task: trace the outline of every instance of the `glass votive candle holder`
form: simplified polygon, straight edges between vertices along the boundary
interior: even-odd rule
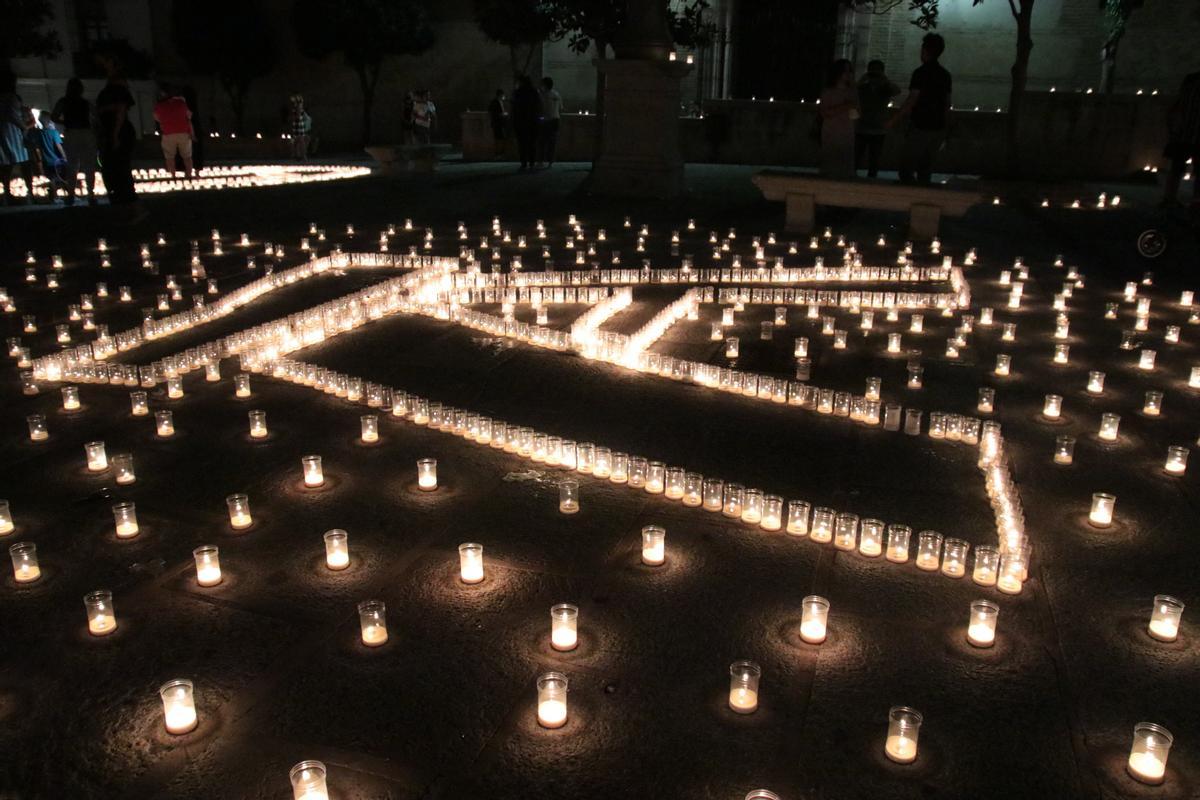
[[[551,646],[558,651],[570,651],[576,649],[578,642],[578,620],[579,608],[573,605],[564,603],[555,605],[550,609],[551,619]]]
[[[825,641],[827,634],[827,625],[830,603],[826,598],[816,595],[808,595],[802,601],[802,618],[800,628],[800,636],[803,641],[810,644],[819,644]]]
[[[16,542],[9,547],[9,552],[13,567],[14,579],[17,583],[32,583],[42,577],[35,544],[31,542]]]
[[[165,727],[168,733],[179,735],[187,733],[195,729],[198,721],[194,695],[194,686],[191,680],[184,679],[176,679],[163,684],[159,690],[160,698],[163,705]]]
[[[322,457],[318,455],[307,455],[302,457],[302,466],[303,480],[306,487],[318,487],[324,484]]]
[[[841,513],[836,516],[835,522],[834,547],[840,550],[856,550],[859,519],[857,515],[848,513]]]
[[[62,406],[64,410],[77,410],[81,406],[78,387],[74,386],[65,386],[61,388],[62,402]]]
[[[425,491],[431,491],[436,490],[438,485],[437,474],[437,463],[436,459],[428,458],[424,458],[417,461],[418,489]]]
[[[1009,376],[1011,369],[1011,356],[1007,354],[997,354],[994,371],[997,376]]]
[[[739,484],[732,483],[725,485],[722,513],[725,516],[737,519],[741,518],[742,513],[745,503],[745,490],[743,486]]]
[[[268,437],[268,430],[266,416],[266,412],[261,410],[253,410],[248,413],[249,423],[249,434],[251,438],[259,439]]]
[[[85,457],[88,470],[94,472],[100,472],[108,469],[108,462],[105,445],[104,441],[94,441],[85,444]]]
[[[967,631],[967,640],[972,646],[984,648],[993,646],[995,639],[995,631],[998,618],[999,606],[991,601],[981,599],[972,602],[970,606],[970,616]]]
[[[999,570],[996,581],[996,588],[1003,593],[1012,595],[1019,594],[1022,589],[1026,571],[1025,563],[1019,554],[1005,553],[1000,556],[999,565]]]
[[[555,729],[562,727],[566,723],[568,714],[568,680],[564,673],[552,671],[540,675],[536,681],[537,697],[537,721],[542,728]]]
[[[865,519],[860,522],[858,549],[860,554],[866,557],[876,557],[882,554],[885,525],[882,521],[875,519]]]
[[[385,602],[376,600],[361,601],[357,606],[360,624],[360,635],[363,644],[369,647],[377,647],[387,643],[388,637]]]
[[[1200,366],[1193,366],[1190,371],[1188,383],[1188,388],[1200,388]]]
[[[370,414],[360,416],[361,441],[365,443],[372,443],[377,442],[379,438],[378,425],[378,415]]]
[[[763,494],[761,490],[751,488],[746,490],[744,494],[744,501],[740,518],[744,522],[755,525],[761,523],[764,498]]]
[[[10,534],[14,529],[14,524],[8,500],[0,499],[0,536]]]
[[[573,514],[578,512],[580,507],[579,489],[579,485],[578,481],[572,479],[564,480],[559,483],[559,509],[562,514]]]
[[[926,530],[918,534],[917,554],[914,562],[918,568],[927,571],[938,571],[940,564],[943,539],[942,535],[936,531]]]
[[[1073,463],[1073,457],[1076,441],[1075,437],[1068,435],[1061,435],[1056,437],[1053,459],[1053,463],[1061,465],[1069,465]]]
[[[811,508],[810,503],[800,500],[792,500],[787,502],[786,513],[786,530],[788,534],[795,536],[807,536],[809,532],[809,519]]]
[[[774,495],[765,495],[762,501],[762,509],[760,526],[763,530],[770,531],[777,531],[782,528],[783,516],[783,501],[781,497]]]
[[[1051,394],[1045,395],[1042,415],[1047,419],[1056,420],[1061,419],[1062,401],[1063,399],[1061,395]]]
[[[977,409],[979,413],[992,413],[994,410],[995,390],[990,387],[981,387],[978,391],[978,398]]]
[[[796,359],[796,369],[795,376],[797,381],[808,381],[811,377],[812,362],[810,358],[805,357]]]
[[[730,669],[730,687],[728,699],[728,704],[731,710],[740,714],[751,714],[757,710],[759,697],[759,687],[761,676],[761,667],[753,661],[743,660],[732,662]]]
[[[475,543],[464,543],[459,546],[460,578],[463,583],[470,584],[476,584],[482,582],[484,578],[483,545]]]
[[[629,456],[629,466],[627,483],[632,488],[645,488],[648,470],[648,463],[647,459],[636,456]]]
[[[114,454],[111,460],[114,472],[114,476],[116,483],[123,485],[131,484],[136,481],[136,477],[132,455],[127,453]]]
[[[912,436],[916,436],[920,434],[921,428],[922,411],[918,409],[909,408],[905,410],[904,419],[904,434]]]
[[[222,573],[219,558],[219,550],[217,546],[211,545],[204,545],[197,548],[193,551],[196,570],[197,582],[201,587],[208,587],[218,585],[222,580]]]
[[[205,365],[206,382],[218,382],[220,379],[220,365],[219,361],[213,361]]]
[[[118,538],[125,539],[137,536],[140,530],[136,514],[135,502],[130,501],[117,502],[112,507],[115,525],[115,533]]]
[[[798,337],[794,339],[794,347],[793,354],[795,358],[808,357],[809,341],[807,337]]]
[[[161,438],[169,438],[175,435],[175,429],[173,421],[173,413],[168,410],[155,411],[156,434]]]
[[[955,538],[947,538],[944,542],[940,572],[948,577],[957,578],[965,576],[967,557],[969,545],[966,541]]]
[[[141,390],[130,392],[131,412],[132,416],[145,416],[149,414],[148,399],[147,393]]]
[[[760,323],[760,340],[770,340],[773,338],[774,328],[774,323],[771,321],[764,321]]]
[[[643,564],[650,566],[661,566],[665,560],[665,540],[666,532],[664,528],[654,525],[649,525],[642,528],[642,537],[641,560]]]
[[[628,482],[629,472],[629,457],[626,453],[618,452],[613,452],[611,474],[609,478],[610,482],[617,484],[624,484]]]
[[[668,499],[682,499],[685,493],[686,481],[685,473],[682,468],[674,467],[667,467],[666,474],[664,494]]]
[[[610,479],[612,472],[612,453],[610,448],[598,446],[595,449],[592,473],[595,477],[603,479]]]
[[[1141,349],[1139,359],[1138,368],[1144,371],[1151,371],[1155,368],[1156,351],[1147,349]]]
[[[702,505],[705,510],[712,512],[720,512],[723,508],[724,484],[723,480],[710,478],[703,481],[703,492]]]
[[[298,763],[291,768],[289,776],[293,792],[293,800],[329,800],[327,785],[327,771],[325,766],[321,761],[307,760]]]
[[[234,375],[235,396],[241,398],[250,397],[252,393],[249,374],[245,373],[238,373]]]
[[[327,568],[336,571],[344,570],[349,566],[350,560],[348,544],[348,535],[346,531],[341,529],[333,529],[326,532],[323,536],[326,555],[325,560]]]
[[[1140,722],[1134,728],[1133,741],[1126,767],[1129,774],[1137,781],[1151,785],[1160,785],[1164,780],[1169,752],[1173,742],[1173,736],[1167,729],[1154,723]]]
[[[702,474],[690,472],[685,472],[683,480],[683,491],[680,499],[683,505],[689,507],[697,507],[701,505],[703,500],[703,488],[704,480]]]
[[[576,448],[576,470],[582,474],[593,474],[595,466],[595,444],[587,442],[579,442]]]
[[[923,333],[923,314],[912,314],[910,318],[910,332],[917,333]]]
[[[907,707],[894,707],[889,710],[887,738],[885,744],[885,754],[891,761],[901,764],[911,764],[917,759],[919,731],[924,717],[914,709]]]
[[[1104,372],[1100,371],[1088,371],[1087,392],[1093,395],[1101,395],[1104,391],[1104,385],[1106,376]]]
[[[646,492],[653,494],[660,494],[664,492],[666,467],[664,463],[655,461],[650,461],[647,466],[646,479],[644,488]]]
[[[1069,363],[1069,356],[1070,346],[1065,344],[1058,344],[1054,346],[1053,364],[1062,365]]]
[[[30,441],[43,441],[48,439],[48,429],[44,415],[38,414],[32,414],[27,417],[27,422],[29,433]]]
[[[729,359],[736,359],[739,355],[739,341],[738,337],[728,337],[725,341],[725,356]]]
[[[720,341],[723,337],[722,323],[712,323],[710,329],[710,340],[715,341]]]
[[[1106,528],[1112,524],[1116,499],[1115,495],[1104,493],[1093,493],[1089,516],[1089,523],[1096,527]]]
[[[834,331],[833,349],[837,350],[846,349],[847,345],[848,332],[846,330],[838,329]]]
[[[178,399],[183,397],[184,393],[182,383],[182,378],[179,376],[169,376],[166,380],[168,399]]]
[[[836,516],[836,512],[832,509],[825,507],[819,507],[814,509],[810,526],[810,536],[813,541],[820,543],[827,543],[833,540]]]
[[[83,599],[86,613],[89,634],[96,636],[105,636],[116,630],[117,626],[111,591],[99,590],[86,594]]]
[[[974,555],[974,565],[972,573],[972,582],[982,586],[994,586],[997,581],[1000,555],[998,549],[991,545],[982,545],[975,548]]]
[[[1165,595],[1157,595],[1154,599],[1154,604],[1148,626],[1148,633],[1154,639],[1165,642],[1172,642],[1177,639],[1183,611],[1185,606],[1182,602],[1173,597]]]
[[[240,492],[227,496],[226,501],[231,527],[236,530],[243,530],[250,527],[253,523],[248,496]]]
[[[1102,413],[1101,421],[1098,433],[1098,438],[1104,441],[1117,441],[1120,422],[1120,416],[1114,413]]]
[[[1164,467],[1165,472],[1172,475],[1183,475],[1186,470],[1189,452],[1188,448],[1181,446],[1168,446],[1167,455]]]
[[[1156,417],[1161,415],[1163,399],[1163,392],[1156,390],[1148,390],[1145,394],[1143,410],[1143,414]]]

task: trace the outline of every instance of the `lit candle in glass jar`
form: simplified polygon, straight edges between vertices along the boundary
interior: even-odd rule
[[[560,651],[570,651],[575,649],[578,643],[577,627],[579,610],[576,606],[564,603],[555,605],[551,609],[551,642],[553,649]]]
[[[666,532],[664,528],[654,525],[649,525],[642,528],[642,542],[641,557],[642,563],[651,566],[661,566],[665,560],[665,540]]]
[[[858,523],[859,519],[857,515],[848,513],[841,513],[835,517],[834,547],[840,550],[854,550],[857,545]]]
[[[683,505],[689,507],[697,507],[702,504],[703,492],[703,485],[704,481],[703,476],[698,473],[687,472],[684,476],[684,488],[681,500]]]
[[[783,501],[781,497],[774,495],[766,495],[763,499],[760,527],[764,530],[773,532],[782,529]]]
[[[480,583],[484,578],[483,545],[475,543],[464,543],[459,546],[460,566],[460,578],[463,583],[470,584]]]
[[[197,583],[203,587],[209,587],[217,585],[222,582],[222,574],[219,559],[219,551],[217,546],[205,545],[195,549],[193,553],[196,567]]]
[[[901,764],[910,764],[917,759],[919,730],[923,720],[922,715],[914,709],[907,707],[892,707],[889,712],[889,724],[885,747],[885,754],[892,761]]]
[[[647,467],[645,486],[645,491],[652,494],[660,494],[664,492],[666,467],[662,462],[650,461]]]
[[[231,527],[236,530],[243,530],[250,527],[253,522],[247,494],[236,493],[227,496],[226,501]]]
[[[746,660],[739,660],[730,665],[730,687],[728,699],[728,704],[731,710],[740,714],[751,714],[757,710],[759,698],[759,684],[761,676],[761,668],[756,663]]]
[[[976,647],[984,648],[993,646],[995,639],[995,631],[998,618],[999,606],[987,600],[976,600],[971,603],[970,610],[970,618],[967,631],[967,639],[970,644]]]
[[[192,681],[185,679],[176,679],[163,684],[159,690],[164,712],[164,721],[167,732],[176,735],[185,734],[196,728],[198,721],[194,698],[194,689]]]
[[[1056,438],[1053,460],[1055,464],[1064,465],[1069,465],[1073,463],[1073,455],[1076,441],[1074,436],[1062,435]]]
[[[763,493],[757,489],[748,489],[744,492],[742,509],[740,519],[749,524],[756,525],[760,523],[762,518],[763,500]]]
[[[250,382],[250,376],[246,373],[239,373],[234,375],[235,393],[236,397],[241,398],[250,397],[252,393]]]
[[[419,490],[430,491],[437,489],[437,463],[436,459],[428,458],[424,458],[417,461],[418,483]]]
[[[117,537],[122,539],[135,537],[139,532],[139,526],[136,514],[135,502],[130,501],[115,503],[112,508],[115,522],[115,532]]]
[[[268,434],[268,430],[266,418],[266,412],[261,410],[254,410],[249,412],[249,434],[251,438],[261,439],[266,438]]]
[[[132,454],[123,453],[121,454],[114,454],[112,458],[112,463],[116,483],[126,485],[134,483],[136,480]]]
[[[798,337],[794,339],[794,357],[799,358],[808,357],[809,341],[807,337]]]
[[[810,537],[814,542],[825,543],[832,542],[836,515],[835,510],[825,507],[817,507],[813,512],[810,528]]]
[[[8,501],[0,498],[0,535],[6,535],[10,533],[14,530],[14,525]]]
[[[289,775],[293,790],[293,800],[329,800],[326,779],[326,769],[324,764],[319,761],[306,760],[299,763],[291,768]]]
[[[1148,416],[1160,416],[1162,407],[1163,395],[1162,391],[1150,390],[1145,393],[1143,413]]]
[[[787,503],[786,533],[796,536],[806,536],[809,532],[809,519],[811,506],[808,502],[800,500],[792,500]]]
[[[35,544],[30,542],[18,542],[10,545],[9,550],[14,572],[14,580],[18,583],[30,583],[38,580],[41,576]]]
[[[668,467],[666,470],[666,479],[664,491],[664,496],[669,499],[683,499],[685,493],[686,483],[686,479],[684,469],[677,467]]]
[[[1104,441],[1116,441],[1118,434],[1120,422],[1120,416],[1113,413],[1102,413],[1100,428],[1098,432],[1098,438]]]
[[[64,410],[76,410],[80,408],[79,388],[75,386],[65,386],[61,388],[62,400],[62,406]]]
[[[725,340],[725,356],[729,359],[737,359],[739,355],[739,341],[738,337],[730,337]]]
[[[1186,447],[1178,446],[1169,446],[1165,463],[1164,468],[1167,473],[1173,475],[1180,475],[1185,474],[1189,452]]]
[[[179,376],[170,376],[166,379],[168,399],[178,399],[183,397],[184,393],[182,385],[182,378]]]
[[[350,561],[348,545],[348,535],[346,531],[341,529],[332,529],[323,535],[326,553],[326,564],[329,569],[339,571],[347,568]]]
[[[1127,770],[1134,779],[1145,784],[1156,785],[1163,783],[1170,748],[1173,743],[1173,736],[1168,730],[1154,723],[1140,722],[1135,726],[1133,740],[1127,764]]]
[[[1091,371],[1088,373],[1087,392],[1093,395],[1100,395],[1104,393],[1105,373],[1101,371]]]
[[[972,574],[973,583],[983,586],[992,586],[996,585],[999,560],[999,553],[996,547],[989,545],[982,545],[975,548],[974,568]]]
[[[994,372],[997,376],[1009,376],[1011,368],[1011,356],[1007,354],[997,354]]]
[[[103,590],[98,590],[85,595],[83,599],[86,612],[89,633],[94,636],[105,636],[116,630],[117,626],[111,592]]]
[[[108,462],[105,445],[104,441],[93,441],[85,444],[85,452],[87,467],[89,471],[96,472],[105,471],[108,467]]]
[[[1019,594],[1022,589],[1026,571],[1023,559],[1018,554],[1010,553],[1000,555],[998,576],[996,582],[996,588],[1003,593],[1012,595]]]
[[[566,723],[568,711],[567,703],[568,687],[568,678],[561,672],[547,672],[538,677],[536,684],[537,694],[537,721],[541,727],[552,729],[560,728]]]
[[[559,509],[562,514],[573,514],[578,512],[580,508],[579,489],[579,483],[575,480],[564,480],[559,483]]]
[[[379,438],[378,425],[378,416],[373,414],[360,416],[360,430],[361,440],[365,443],[372,443],[377,442]]]
[[[1055,345],[1053,363],[1061,365],[1069,363],[1069,345],[1063,344]]]
[[[385,603],[377,600],[367,600],[359,603],[357,607],[360,621],[360,634],[362,643],[369,647],[377,647],[387,643],[388,635]]]
[[[994,410],[995,389],[988,387],[981,387],[978,391],[978,397],[977,410],[981,413],[991,414]]]
[[[302,457],[302,463],[304,484],[309,487],[317,487],[323,485],[324,481],[322,462],[322,457],[318,455],[308,455]]]
[[[135,391],[130,393],[131,413],[134,416],[146,416],[149,412],[147,397],[147,393],[143,391]]]
[[[1088,521],[1095,527],[1108,527],[1112,523],[1116,499],[1115,495],[1104,493],[1093,493],[1092,502]]]
[[[1151,371],[1155,368],[1156,351],[1147,349],[1142,349],[1140,353],[1138,368],[1144,371]]]
[[[155,411],[156,434],[162,438],[169,438],[173,436],[175,432],[173,421],[173,413],[168,410]]]
[[[946,538],[944,544],[941,567],[942,574],[954,578],[962,577],[965,573],[965,567],[969,546],[967,542],[957,538]]]
[[[46,421],[44,416],[40,414],[32,414],[27,417],[27,422],[31,441],[43,441],[48,439],[48,431]]]
[[[860,522],[859,542],[858,549],[860,554],[867,557],[878,557],[883,551],[883,541],[885,526],[882,521],[875,519],[865,519]]]
[[[826,598],[816,595],[811,595],[804,598],[802,602],[802,619],[800,629],[801,638],[804,642],[812,644],[821,644],[827,637],[827,623],[830,604]]]
[[[1172,642],[1177,639],[1183,611],[1185,606],[1182,602],[1173,597],[1165,595],[1157,595],[1154,599],[1154,605],[1148,627],[1148,633],[1152,638],[1165,642]]]
[[[1061,418],[1062,395],[1049,394],[1045,396],[1043,410],[1043,416],[1048,419],[1056,420]]]

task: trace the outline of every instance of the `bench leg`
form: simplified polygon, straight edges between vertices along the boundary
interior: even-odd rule
[[[815,229],[815,200],[813,196],[808,194],[788,193],[785,200],[786,205],[785,228],[788,232],[802,233],[809,234]]]
[[[929,241],[937,235],[940,221],[941,211],[939,206],[918,203],[911,206],[910,213],[910,221],[909,238],[918,241]]]

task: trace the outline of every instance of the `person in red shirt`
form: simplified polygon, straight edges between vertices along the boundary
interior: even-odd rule
[[[164,85],[160,91],[159,99],[154,108],[154,117],[160,128],[161,136],[161,145],[167,172],[174,175],[177,155],[183,160],[185,178],[193,176],[192,144],[194,133],[191,121],[191,113],[184,98],[178,93]]]

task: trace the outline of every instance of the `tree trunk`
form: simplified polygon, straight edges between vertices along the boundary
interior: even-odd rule
[[[603,152],[603,139],[605,108],[605,72],[598,67],[596,77],[596,114],[593,156],[593,168]],[[598,61],[603,61],[607,59],[608,42],[598,37],[595,41]]]
[[[1016,58],[1011,68],[1011,86],[1006,131],[1006,151],[1008,171],[1010,175],[1018,175],[1021,169],[1018,144],[1021,105],[1027,83],[1029,59],[1033,46],[1031,34],[1031,22],[1034,0],[1010,0],[1010,5],[1015,3],[1013,10],[1017,25],[1017,43]]]
[[[1100,85],[1100,92],[1108,94],[1114,93],[1115,88],[1115,73],[1118,48],[1120,39],[1117,37],[1110,40],[1103,46]]]

